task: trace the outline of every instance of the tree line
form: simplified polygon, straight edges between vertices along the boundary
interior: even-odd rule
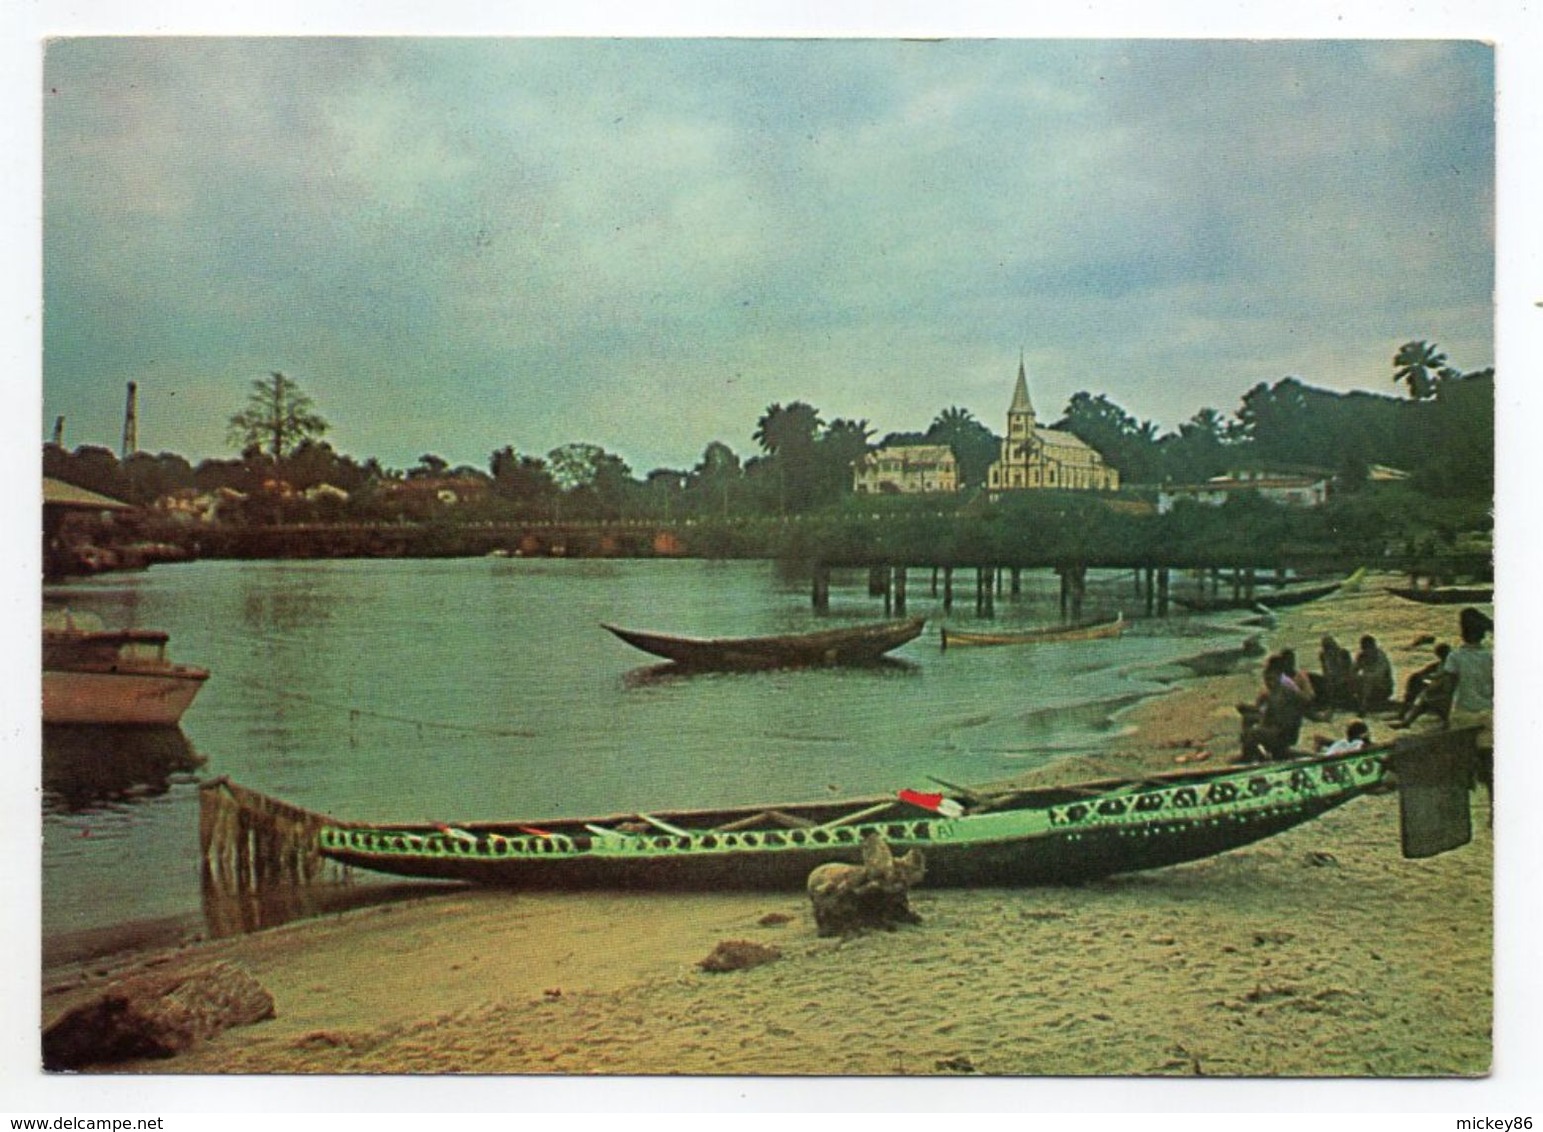
[[[880,446],[946,444],[957,458],[963,492],[947,506],[971,506],[1000,450],[1001,438],[966,409],[949,405],[923,430],[875,437],[866,419],[824,419],[817,407],[802,401],[770,404],[747,435],[757,450],[745,459],[721,439],[709,442],[695,466],[636,474],[623,457],[591,442],[568,443],[539,456],[504,445],[490,454],[486,467],[456,466],[429,452],[409,469],[387,468],[372,456],[361,461],[336,451],[325,438],[330,426],[296,382],[280,372],[252,382],[245,405],[229,419],[229,441],[240,456],[192,463],[176,453],[135,453],[122,460],[104,447],[44,445],[44,474],[141,505],[183,489],[212,493],[223,488],[247,501],[229,508],[225,517],[254,522],[325,520],[383,521],[451,517],[432,492],[412,492],[411,486],[459,485],[453,515],[457,519],[658,520],[820,515],[852,506],[853,464]],[[1402,397],[1363,392],[1338,393],[1309,386],[1296,376],[1250,388],[1231,417],[1207,407],[1169,433],[1128,413],[1104,394],[1076,392],[1052,427],[1072,432],[1104,455],[1134,495],[1166,483],[1193,483],[1240,468],[1328,471],[1343,494],[1359,490],[1376,464],[1409,472],[1409,488],[1428,497],[1486,502],[1493,499],[1493,369],[1462,373],[1431,343],[1420,341],[1402,345],[1393,358],[1393,380],[1405,388]]]

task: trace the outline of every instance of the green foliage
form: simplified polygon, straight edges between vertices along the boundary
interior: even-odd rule
[[[967,409],[951,407],[942,411],[934,420],[922,440],[926,443],[947,445],[953,453],[958,464],[961,488],[984,486],[986,482],[990,465],[998,458],[1000,451],[1000,440]]]
[[[1408,342],[1400,347],[1393,360],[1395,370],[1393,382],[1406,384],[1410,398],[1424,400],[1436,395],[1438,382],[1450,374],[1446,356],[1433,344],[1422,340]]]
[[[330,426],[314,409],[312,399],[302,391],[296,383],[281,372],[273,371],[267,377],[253,380],[245,409],[233,414],[228,423],[228,439],[231,444],[244,452],[251,450],[265,451],[271,460],[278,464],[304,440],[320,438]]]
[[[1157,483],[1161,472],[1157,449],[1157,427],[1152,421],[1140,422],[1103,395],[1094,396],[1086,392],[1079,392],[1070,399],[1062,419],[1053,427],[1070,432],[1095,449],[1131,483]]]

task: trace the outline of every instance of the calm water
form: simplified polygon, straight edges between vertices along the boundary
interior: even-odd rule
[[[171,632],[173,656],[214,673],[177,732],[150,737],[94,732],[45,735],[43,907],[44,936],[198,913],[197,781],[218,774],[313,809],[362,818],[453,821],[569,815],[809,798],[925,785],[928,774],[960,783],[998,778],[1107,739],[1112,712],[1174,678],[1173,660],[1235,642],[1238,634],[1188,618],[1137,623],[1123,639],[1061,646],[939,651],[937,629],[943,613],[923,570],[911,573],[909,613],[933,617],[924,636],[894,653],[898,663],[875,668],[661,677],[650,659],[599,629],[602,621],[697,635],[742,635],[800,630],[883,616],[882,602],[866,593],[866,573],[834,577],[829,618],[813,616],[806,578],[785,576],[767,562],[487,560],[193,563],[47,589],[45,599],[99,614],[108,625],[160,627]],[[1023,598],[998,604],[997,628],[1051,623],[1056,619],[1055,578],[1025,574]],[[1088,616],[1134,606],[1128,575],[1090,579]],[[956,601],[951,624],[974,624],[972,597]]]

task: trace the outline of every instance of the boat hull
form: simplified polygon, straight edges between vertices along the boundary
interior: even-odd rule
[[[44,670],[42,682],[42,712],[44,724],[176,727],[209,676],[201,669],[186,668],[171,672],[149,672]]]
[[[1117,638],[1124,632],[1125,624],[1122,615],[1109,622],[1053,628],[1016,633],[983,633],[952,631],[945,628],[939,632],[943,649],[958,646],[1001,646],[1043,643],[1074,642]]]
[[[526,825],[471,824],[458,829],[430,826],[366,826],[314,818],[314,846],[321,856],[340,864],[396,875],[535,889],[798,889],[816,866],[831,862],[860,863],[863,836],[877,833],[898,853],[920,848],[926,862],[926,885],[1061,885],[1200,859],[1270,837],[1384,786],[1390,748],[1341,756],[1236,768],[1119,785],[1083,796],[1075,790],[1048,792],[1028,806],[944,817],[891,798],[874,802],[881,816],[857,821],[866,810],[815,825],[729,831],[755,810],[715,812],[709,828],[688,812],[653,820],[640,832],[628,832],[618,819]],[[777,813],[784,818],[800,808],[790,806]]]
[[[1486,604],[1493,601],[1493,587],[1441,587],[1432,589],[1404,588],[1388,588],[1388,592],[1403,599],[1424,604]]]
[[[1175,604],[1195,612],[1217,612],[1239,610],[1252,610],[1261,605],[1271,609],[1304,604],[1328,596],[1341,588],[1341,583],[1337,583],[1308,589],[1270,593],[1257,593],[1251,598],[1172,598]]]
[[[926,620],[918,619],[776,637],[742,638],[690,638],[627,629],[607,624],[602,627],[633,647],[684,667],[739,670],[793,667],[811,667],[871,663],[920,635]]]

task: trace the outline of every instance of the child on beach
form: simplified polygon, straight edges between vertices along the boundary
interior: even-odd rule
[[[1320,753],[1325,756],[1329,756],[1364,750],[1371,743],[1369,727],[1364,721],[1354,720],[1347,728],[1345,737],[1328,744]]]

